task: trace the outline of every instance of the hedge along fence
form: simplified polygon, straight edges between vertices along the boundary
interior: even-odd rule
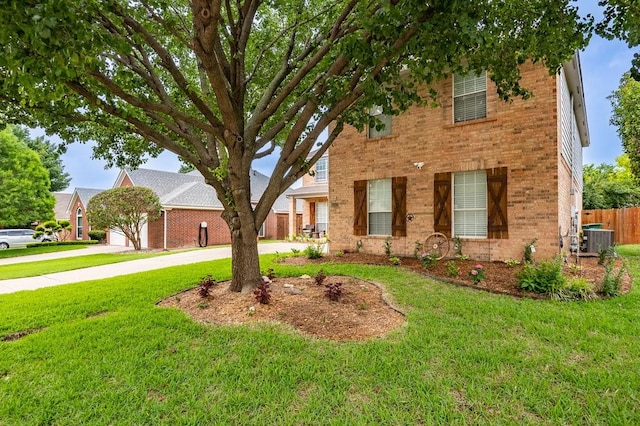
[[[597,223],[602,224],[602,229],[614,230],[614,240],[616,244],[640,244],[640,207],[628,207],[630,208],[599,210],[583,210],[581,216],[581,221],[582,225]]]
[[[26,248],[39,247],[51,246],[74,245],[91,245],[98,244],[100,241],[92,240],[79,240],[77,241],[57,241],[47,242],[35,243],[27,244]]]

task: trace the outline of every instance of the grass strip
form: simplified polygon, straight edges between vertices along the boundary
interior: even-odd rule
[[[12,258],[40,254],[52,253],[57,252],[81,249],[88,247],[85,245],[61,245],[57,246],[45,246],[35,247],[19,248],[3,250],[0,250],[0,259]]]
[[[153,257],[168,254],[168,252],[157,252],[153,253],[128,253],[98,254],[47,260],[36,262],[0,265],[0,280],[39,276],[42,275],[79,269],[141,259]]]

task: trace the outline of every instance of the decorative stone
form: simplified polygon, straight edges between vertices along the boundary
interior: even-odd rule
[[[291,287],[287,287],[282,290],[286,293],[294,295],[298,295],[303,293],[303,291],[293,286]]]
[[[301,275],[300,278],[305,279],[310,279],[311,277],[309,275],[305,274],[303,275]]]

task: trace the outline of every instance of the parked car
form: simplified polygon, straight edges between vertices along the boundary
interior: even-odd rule
[[[38,238],[34,238],[35,231],[30,229],[5,229],[0,231],[0,249],[4,249],[21,247],[25,247],[27,244],[39,242],[47,242],[51,241],[51,238],[47,236],[42,236]]]

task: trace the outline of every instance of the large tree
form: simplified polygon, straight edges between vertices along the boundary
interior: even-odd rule
[[[630,161],[628,156],[623,154],[616,159],[616,165],[605,164],[595,165],[589,164],[584,166],[584,174],[583,207],[585,210],[594,209],[606,209],[630,207],[640,205],[640,187],[638,187],[631,171]]]
[[[640,182],[640,81],[636,81],[627,74],[622,79],[619,88],[608,98],[611,100],[613,109],[611,123],[617,127],[617,132],[621,139],[624,152],[629,156],[631,170],[635,177],[637,182]]]
[[[151,189],[143,187],[118,187],[99,193],[90,199],[87,208],[87,215],[90,225],[95,229],[112,229],[121,231],[133,244],[135,250],[141,250],[141,235],[144,225],[160,217],[161,206],[158,198]]]
[[[61,156],[65,150],[65,145],[58,147],[57,145],[41,136],[31,138],[29,132],[25,127],[15,127],[13,130],[17,137],[25,142],[27,146],[38,154],[43,164],[48,170],[50,181],[50,192],[56,192],[61,191],[67,188],[71,180],[70,175],[64,171],[64,167]]]
[[[640,46],[640,3],[636,0],[601,0],[597,3],[604,8],[604,18],[596,27],[597,32],[601,35],[609,39],[618,38],[627,42],[630,48]],[[631,68],[628,74],[637,81],[640,81],[640,53],[635,53]]]
[[[47,170],[42,164],[38,155],[14,134],[12,127],[8,127],[0,133],[0,228],[9,227],[26,227],[37,221],[52,219],[54,215],[53,210],[56,201],[49,191],[49,180]]]
[[[232,238],[232,290],[261,282],[256,236],[276,198],[307,171],[322,156],[347,123],[361,129],[368,124],[380,124],[367,113],[375,105],[390,114],[399,114],[413,104],[431,104],[437,97],[430,85],[454,73],[478,73],[486,69],[502,98],[531,95],[520,84],[519,66],[528,60],[545,63],[552,74],[587,42],[591,21],[582,21],[568,0],[455,1],[391,0],[189,0],[6,0],[0,11],[0,43],[5,48],[0,60],[0,116],[58,133],[67,141],[97,141],[95,155],[119,166],[140,164],[144,154],[156,155],[162,148],[174,152],[197,169],[218,194]],[[278,158],[267,187],[256,206],[251,203],[250,171],[253,161],[276,152]],[[327,138],[318,138],[330,126]]]

